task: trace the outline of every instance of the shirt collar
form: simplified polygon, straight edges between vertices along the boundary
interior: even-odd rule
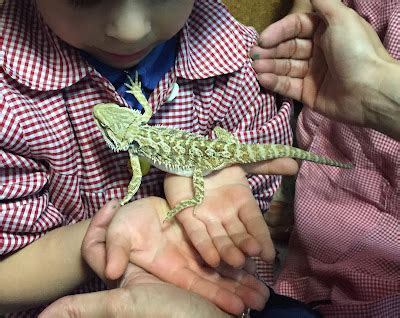
[[[79,51],[69,46],[59,39],[45,24],[36,10],[35,1],[27,0],[7,0],[0,8],[0,31],[3,36],[0,54],[0,63],[7,74],[24,85],[36,90],[55,90],[64,88],[73,84],[89,74],[93,70],[90,66],[81,56]],[[196,0],[190,17],[179,36],[179,47],[175,62],[175,68],[176,76],[192,80],[206,78],[231,73],[241,68],[247,59],[248,50],[256,41],[256,33],[244,27],[231,17],[226,8],[220,1],[212,0]],[[145,83],[151,87],[154,83]]]
[[[248,52],[257,40],[257,34],[254,29],[242,25],[235,20],[221,1],[217,0],[196,0],[192,13],[181,33],[180,42],[180,46],[175,65],[176,71],[176,75],[188,79],[202,79],[231,73],[236,71],[241,68],[248,59]]]

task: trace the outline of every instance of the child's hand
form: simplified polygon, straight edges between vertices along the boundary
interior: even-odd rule
[[[238,314],[246,307],[257,309],[262,309],[267,299],[268,292],[267,288],[244,270],[237,270],[225,265],[217,269],[212,269],[204,265],[201,259],[183,233],[178,223],[173,221],[163,224],[162,221],[169,208],[163,199],[152,197],[135,201],[124,206],[113,209],[101,209],[94,217],[83,242],[82,251],[85,260],[100,277],[115,280],[121,277],[126,270],[129,262],[136,264],[164,281],[196,293],[206,298],[227,312]]]
[[[203,202],[197,206],[193,216],[193,208],[189,208],[177,214],[177,218],[182,224],[192,243],[205,261],[211,266],[217,266],[221,260],[235,267],[244,265],[245,255],[254,256],[259,255],[265,262],[273,262],[275,251],[267,227],[257,203],[254,198],[245,174],[295,175],[298,171],[298,165],[295,160],[288,158],[280,158],[278,159],[237,166],[228,167],[205,178],[205,196]],[[170,206],[174,206],[181,201],[193,197],[192,184],[192,178],[187,178],[174,175],[167,175],[164,182],[165,195]]]
[[[183,226],[192,243],[203,258],[211,266],[218,266],[221,260],[238,269],[245,264],[245,255],[254,256],[260,255],[262,259],[268,262],[273,261],[275,252],[269,232],[258,205],[254,198],[247,180],[245,171],[240,166],[232,166],[205,177],[205,196],[203,202],[195,208],[195,215],[192,208],[188,208],[175,215]],[[170,205],[174,206],[182,200],[193,197],[192,178],[181,177],[174,175],[168,175],[164,183],[165,195]]]

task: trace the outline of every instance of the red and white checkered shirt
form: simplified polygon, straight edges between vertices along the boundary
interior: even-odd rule
[[[111,102],[127,106],[126,102],[118,95],[110,83],[88,64],[75,49],[62,42],[44,25],[31,0],[7,0],[0,10],[2,38],[0,60],[0,176],[0,256],[16,251],[42,236],[46,231],[89,218],[109,199],[124,197],[130,176],[127,166],[128,158],[127,153],[114,153],[106,145],[92,118],[92,107],[98,103]],[[289,144],[292,138],[289,123],[291,104],[288,100],[277,101],[275,95],[261,91],[247,53],[258,37],[255,31],[238,23],[218,0],[196,1],[192,14],[179,36],[180,46],[174,67],[165,75],[149,98],[154,114],[149,124],[171,126],[209,136],[215,126],[220,126],[236,134],[242,142],[277,143]],[[262,211],[266,209],[280,179],[275,176],[253,176],[249,180]],[[152,195],[163,196],[163,173],[154,168],[144,178],[136,198]],[[171,102],[167,102],[175,82],[180,88],[178,96]]]
[[[355,164],[355,169],[345,170],[303,162],[297,181],[295,209],[295,228],[291,238],[286,264],[276,284],[277,291],[307,302],[322,302],[318,309],[328,317],[380,317],[400,317],[400,143],[371,129],[360,128],[334,122],[305,108],[300,116],[297,136],[302,147],[344,161],[349,160]],[[400,60],[400,1],[396,0],[377,1],[358,0],[345,2],[372,24],[390,54]]]

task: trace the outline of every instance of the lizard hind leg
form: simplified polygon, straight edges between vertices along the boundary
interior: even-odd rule
[[[164,219],[164,222],[167,221],[171,219],[177,214],[183,210],[189,207],[194,207],[194,213],[197,206],[203,201],[204,197],[204,182],[203,171],[200,169],[195,169],[193,173],[193,179],[194,193],[195,193],[193,198],[181,201],[175,207],[169,211]]]

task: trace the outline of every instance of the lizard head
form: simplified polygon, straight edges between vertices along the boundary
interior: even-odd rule
[[[142,123],[142,116],[140,112],[124,107],[109,103],[110,104],[98,104],[93,109],[93,115],[96,123],[103,135],[109,147],[115,151],[124,151],[128,150],[130,142],[127,137],[128,129],[132,130],[135,126],[139,127]]]

